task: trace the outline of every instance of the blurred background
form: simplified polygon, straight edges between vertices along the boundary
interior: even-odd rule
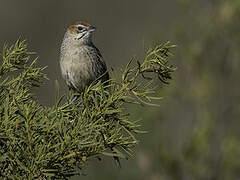
[[[239,129],[240,95],[240,11],[240,0],[171,0],[167,1],[155,0],[123,0],[119,1],[107,0],[91,0],[87,1],[75,0],[43,0],[39,1],[19,0],[6,1],[0,0],[0,49],[6,42],[11,44],[20,36],[28,40],[30,50],[38,53],[40,66],[49,66],[46,70],[49,80],[39,89],[35,90],[36,95],[40,98],[40,103],[49,106],[54,105],[55,91],[55,80],[59,80],[62,94],[67,90],[66,86],[61,78],[59,66],[59,51],[62,39],[67,26],[76,20],[83,20],[98,27],[94,37],[95,44],[101,51],[109,67],[117,69],[125,64],[129,59],[135,55],[142,57],[147,47],[168,40],[177,45],[172,61],[178,68],[170,85],[160,87],[159,92],[164,98],[160,103],[160,107],[156,108],[131,107],[132,118],[141,120],[143,127],[148,133],[139,136],[140,142],[136,149],[136,153],[128,160],[122,160],[122,168],[118,169],[112,160],[107,158],[100,161],[95,160],[89,161],[83,171],[86,175],[72,179],[92,180],[96,179],[165,180],[230,180],[240,179],[240,133]]]

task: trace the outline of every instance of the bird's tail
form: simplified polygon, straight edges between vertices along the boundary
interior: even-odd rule
[[[120,168],[121,168],[121,165],[119,157],[115,156],[113,156],[113,158],[117,167]]]

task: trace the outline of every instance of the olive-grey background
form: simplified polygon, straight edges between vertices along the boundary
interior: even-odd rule
[[[118,179],[171,180],[214,179],[219,180],[239,179],[240,165],[239,161],[240,151],[239,117],[240,107],[240,85],[239,81],[240,53],[240,5],[239,0],[125,0],[118,1],[110,0],[90,0],[86,1],[76,0],[41,0],[37,1],[25,0],[0,0],[0,49],[6,42],[12,44],[20,36],[28,40],[30,50],[38,53],[40,66],[48,66],[46,72],[49,78],[42,87],[34,90],[40,102],[44,105],[50,106],[54,104],[55,94],[55,80],[59,80],[61,93],[65,93],[67,89],[60,75],[59,62],[59,50],[64,33],[68,25],[78,20],[86,21],[98,27],[94,37],[95,44],[101,51],[109,68],[119,69],[134,55],[142,57],[147,46],[170,40],[177,45],[172,62],[177,65],[178,69],[174,74],[173,80],[170,84],[159,89],[159,93],[165,98],[160,102],[160,107],[145,108],[139,107],[127,109],[132,113],[132,118],[142,120],[143,128],[149,132],[139,136],[140,142],[132,158],[128,160],[122,160],[122,169],[117,169],[111,158],[105,158],[100,162],[96,160],[89,161],[84,171],[88,175],[74,178],[87,180],[100,179]]]
[[[46,71],[50,80],[42,87],[38,93],[40,96],[41,102],[47,105],[53,103],[55,91],[55,79],[62,81],[59,69],[59,50],[64,33],[67,27],[72,23],[79,20],[86,21],[96,26],[97,30],[94,36],[94,41],[96,45],[101,51],[109,67],[116,67],[122,65],[143,48],[143,42],[150,38],[152,34],[160,31],[164,31],[166,25],[171,18],[168,11],[176,11],[172,7],[173,2],[169,1],[163,2],[155,0],[143,1],[132,0],[130,1],[125,0],[119,1],[105,1],[91,0],[87,1],[75,0],[66,1],[60,0],[53,0],[49,1],[45,0],[38,1],[22,0],[5,1],[1,0],[0,9],[0,24],[1,28],[0,41],[1,48],[5,42],[12,43],[20,36],[27,39],[29,43],[30,50],[37,52],[40,65],[48,67]]]

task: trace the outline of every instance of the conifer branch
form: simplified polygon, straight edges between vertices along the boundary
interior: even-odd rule
[[[4,46],[0,66],[0,174],[0,178],[25,179],[67,178],[77,174],[76,169],[81,169],[87,161],[98,156],[115,156],[121,158],[126,158],[132,154],[133,148],[138,142],[136,134],[141,133],[142,129],[139,123],[129,118],[124,105],[128,103],[151,105],[156,100],[160,99],[157,94],[158,90],[155,85],[157,77],[162,83],[168,83],[175,68],[167,64],[171,54],[171,50],[174,46],[168,42],[151,49],[146,53],[146,57],[142,62],[138,60],[134,59],[129,62],[122,73],[120,82],[112,78],[108,86],[99,82],[91,84],[84,92],[80,94],[81,98],[75,103],[71,104],[64,102],[64,98],[57,91],[55,104],[51,107],[44,107],[35,100],[34,96],[31,92],[32,86],[39,86],[47,77],[43,68],[36,65],[38,59],[32,59],[32,52],[28,52],[26,40],[19,40],[12,46]]]

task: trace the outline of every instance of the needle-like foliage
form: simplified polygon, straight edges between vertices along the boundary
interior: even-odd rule
[[[57,92],[56,99],[56,104],[52,107],[45,107],[38,103],[36,99],[30,91],[33,86],[39,86],[43,80],[48,78],[43,72],[44,68],[37,67],[36,63],[37,59],[32,60],[31,56],[33,53],[28,52],[26,41],[19,40],[12,46],[4,46],[0,66],[0,178],[19,179],[32,179],[67,178],[77,174],[77,170],[84,166],[85,162],[94,157],[110,156],[122,158],[125,158],[132,154],[133,148],[138,142],[135,135],[142,132],[139,124],[134,120],[130,119],[127,110],[123,108],[126,103],[146,104],[151,104],[160,98],[157,94],[158,90],[155,85],[157,79],[164,83],[168,83],[175,68],[168,65],[168,59],[171,54],[170,51],[174,46],[167,42],[149,50],[146,54],[146,58],[142,61],[134,59],[129,62],[123,70],[120,80],[112,79],[105,85],[99,82],[94,82],[80,94],[80,98],[72,104],[65,102],[63,97]]]

